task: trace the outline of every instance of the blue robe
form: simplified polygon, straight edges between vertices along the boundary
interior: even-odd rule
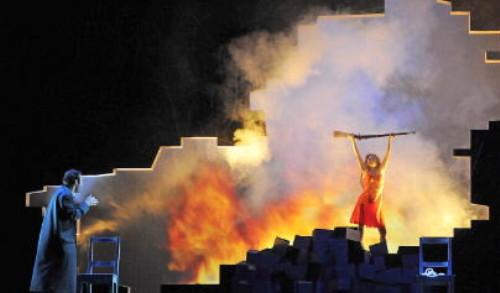
[[[63,185],[56,192],[50,200],[42,224],[37,247],[37,252],[34,265],[31,283],[30,290],[36,292],[76,293],[77,258],[76,235],[76,221],[89,211],[89,206],[84,202],[78,204],[74,200],[72,191],[67,187]]]

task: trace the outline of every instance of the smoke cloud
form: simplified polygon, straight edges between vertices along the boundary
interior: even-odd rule
[[[394,251],[398,245],[415,245],[420,236],[452,235],[453,227],[468,226],[471,218],[487,217],[486,209],[470,205],[468,193],[468,161],[451,158],[452,149],[468,145],[468,129],[486,127],[487,121],[500,116],[500,67],[484,64],[484,50],[499,48],[498,39],[486,36],[469,36],[467,17],[449,15],[450,8],[430,0],[387,0],[385,16],[357,17],[335,16],[321,17],[314,23],[300,22],[293,32],[273,34],[266,32],[253,33],[230,43],[227,48],[232,58],[228,63],[228,80],[220,92],[229,95],[239,88],[250,88],[250,109],[262,111],[264,119],[228,97],[227,116],[241,119],[245,127],[235,132],[236,146],[225,147],[186,145],[181,148],[162,149],[158,156],[164,161],[145,171],[123,171],[111,176],[85,177],[83,193],[93,192],[100,196],[102,204],[89,218],[83,221],[82,240],[92,234],[118,232],[124,240],[123,279],[140,291],[157,290],[158,283],[217,281],[218,264],[241,261],[248,248],[260,249],[271,244],[275,235],[291,239],[296,234],[310,234],[313,228],[328,228],[348,224],[350,213],[360,192],[358,167],[348,141],[331,137],[333,130],[366,133],[407,130],[417,130],[416,135],[395,138],[383,199],[390,249]],[[384,138],[359,143],[362,153],[372,152],[382,155],[386,146]],[[379,240],[376,231],[367,231],[366,245]],[[257,122],[262,119],[266,121],[266,137]]]
[[[351,209],[360,190],[358,170],[348,141],[332,139],[332,131],[336,129],[358,133],[371,133],[406,130],[417,130],[417,135],[395,139],[384,195],[384,205],[393,251],[397,245],[417,243],[419,237],[425,235],[451,235],[453,227],[469,225],[469,219],[486,217],[486,210],[470,205],[467,186],[468,168],[466,161],[453,158],[451,149],[468,145],[468,129],[485,127],[488,121],[500,116],[500,68],[484,64],[484,50],[500,47],[495,37],[468,35],[468,17],[449,16],[450,7],[430,1],[387,1],[385,17],[320,17],[316,23],[298,26],[298,35],[256,33],[234,41],[229,47],[233,62],[256,89],[250,93],[251,110],[263,111],[266,120],[270,160],[260,166],[258,172],[249,175],[250,191],[253,206],[259,207],[275,197],[299,193],[304,189],[313,189],[320,193],[332,185],[343,193],[331,195],[338,208]],[[370,140],[361,143],[362,153],[373,152],[383,155],[386,140]],[[266,178],[274,178],[270,183]]]

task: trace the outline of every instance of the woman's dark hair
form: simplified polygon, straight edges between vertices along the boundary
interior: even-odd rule
[[[380,166],[381,163],[379,158],[376,154],[370,153],[368,154],[367,154],[365,158],[365,162],[367,162],[369,157],[371,157],[375,158],[377,162],[377,166]]]
[[[68,186],[72,186],[75,185],[76,181],[78,181],[79,180],[82,173],[81,172],[81,171],[74,169],[70,169],[65,172],[63,178],[63,184]]]

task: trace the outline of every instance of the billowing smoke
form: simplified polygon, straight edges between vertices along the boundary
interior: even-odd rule
[[[421,235],[451,235],[453,227],[468,226],[471,218],[486,217],[486,210],[470,206],[467,185],[468,172],[467,161],[452,158],[452,148],[468,145],[468,129],[486,127],[487,121],[500,116],[500,67],[484,64],[484,50],[499,48],[498,39],[485,36],[469,36],[467,17],[449,15],[449,7],[426,0],[386,0],[386,16],[358,17],[321,17],[314,23],[298,23],[296,33],[254,33],[227,44],[232,58],[228,64],[229,79],[220,93],[231,93],[234,88],[251,88],[250,102],[252,110],[262,111],[267,127],[266,137],[256,121],[262,119],[239,104],[228,102],[228,116],[242,118],[245,127],[235,132],[236,146],[213,149],[169,149],[162,157],[165,161],[151,171],[132,171],[98,179],[87,187],[104,197],[101,211],[83,227],[83,236],[106,231],[119,231],[128,241],[128,253],[135,252],[123,258],[147,276],[131,271],[124,275],[135,287],[152,288],[159,282],[191,281],[196,282],[217,281],[218,264],[235,262],[244,258],[245,250],[252,248],[262,249],[277,236],[291,239],[294,234],[308,234],[315,228],[328,228],[348,224],[349,215],[360,192],[358,168],[348,140],[332,138],[332,130],[366,133],[408,130],[417,130],[417,135],[396,138],[386,180],[383,202],[391,251],[399,245],[416,244]],[[383,138],[360,143],[361,151],[383,155],[386,143]],[[376,231],[367,231],[366,244],[378,241]],[[139,253],[143,261],[133,261]]]
[[[468,17],[449,16],[449,7],[430,1],[386,1],[386,16],[361,18],[345,17],[320,17],[316,24],[298,26],[298,46],[293,46],[294,35],[257,33],[235,41],[230,46],[234,62],[251,83],[261,87],[251,93],[251,108],[265,112],[269,147],[272,158],[254,178],[255,199],[265,202],[269,197],[296,193],[305,188],[324,190],[326,185],[331,184],[346,192],[332,195],[339,208],[353,205],[360,190],[358,174],[352,170],[356,163],[348,141],[333,139],[331,134],[334,129],[354,132],[371,133],[404,130],[417,130],[417,135],[396,139],[388,173],[384,202],[389,229],[394,244],[415,244],[420,235],[450,235],[454,226],[468,225],[468,220],[485,214],[485,210],[469,207],[466,181],[468,169],[465,161],[452,158],[452,148],[468,145],[468,129],[485,127],[488,120],[500,116],[500,68],[484,64],[484,50],[499,47],[497,38],[468,35]],[[362,153],[375,152],[383,156],[386,140],[361,142]],[[267,178],[274,178],[272,184],[262,184]]]

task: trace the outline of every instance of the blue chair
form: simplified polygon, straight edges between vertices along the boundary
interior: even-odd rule
[[[89,293],[92,293],[92,284],[103,284],[108,285],[110,289],[109,293],[118,293],[119,287],[119,273],[120,251],[120,236],[114,236],[112,237],[92,237],[89,241],[89,257],[88,261],[87,272],[85,273],[78,274],[77,283],[77,292],[81,293],[83,288],[83,284],[87,284],[89,288]],[[94,260],[94,247],[96,243],[114,243],[115,251],[114,259],[109,261]],[[96,273],[95,268],[111,268],[113,272],[107,273]]]
[[[419,256],[419,265],[418,288],[418,292],[426,292],[434,287],[445,287],[448,293],[454,293],[454,277],[452,270],[452,238],[436,237],[420,237]],[[446,245],[446,260],[436,261],[426,261],[423,248],[424,245]],[[432,273],[434,269],[444,270],[444,273],[437,275],[426,276],[425,273],[430,268]]]

